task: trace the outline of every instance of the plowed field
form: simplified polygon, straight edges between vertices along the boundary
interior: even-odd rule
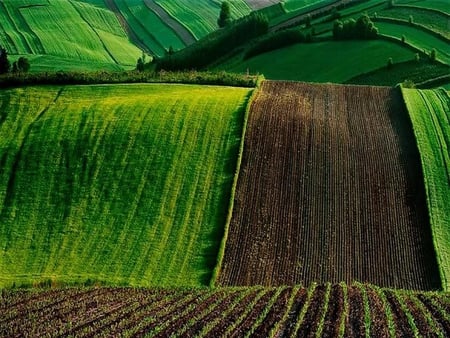
[[[314,281],[322,282],[361,281],[389,287],[425,290],[439,288],[440,283],[427,213],[421,168],[412,128],[399,91],[391,88],[308,84],[266,81],[252,104],[235,198],[234,209],[218,283],[222,285],[264,285],[309,284]]]
[[[181,290],[177,289],[145,289],[107,288],[34,291],[3,291],[0,304],[0,337],[174,337],[266,337],[388,337],[390,332],[395,337],[443,337],[450,334],[449,307],[449,293],[416,293],[397,290],[385,290],[373,286],[360,284],[351,286],[342,283],[338,285],[312,285],[308,288],[296,287],[264,288],[260,287]]]

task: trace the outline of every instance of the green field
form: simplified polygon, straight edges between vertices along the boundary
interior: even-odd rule
[[[438,10],[443,12],[448,13],[450,12],[448,0],[398,0],[394,3],[399,4],[406,4],[419,7]]]
[[[233,60],[226,64],[221,65],[220,68],[235,72],[262,73],[266,78],[318,82],[334,82],[341,83],[360,74],[385,66],[390,56],[396,62],[406,61],[414,58],[413,52],[389,41],[377,40],[370,41],[348,41],[338,42],[332,41],[304,44],[298,44],[259,55],[245,61]]]
[[[442,35],[447,38],[450,39],[449,21],[450,19],[448,16],[435,11],[431,11],[427,9],[423,8],[404,6],[395,6],[395,7],[378,12],[379,16],[403,20],[406,21],[410,20],[411,15],[414,24],[418,24],[423,26]]]
[[[117,285],[156,286],[193,286],[208,285],[222,235],[241,136],[244,108],[250,89],[185,85],[98,85],[94,86],[32,87],[4,90],[0,92],[0,225],[0,287],[44,282],[50,280],[54,283],[83,283],[89,280]]]
[[[418,28],[403,24],[399,24],[388,22],[377,22],[375,24],[381,34],[393,37],[400,39],[404,34],[407,43],[415,47],[419,50],[428,52],[434,48],[437,52],[436,55],[437,59],[447,64],[450,64],[450,53],[449,42],[444,41]]]
[[[186,0],[155,0],[155,2],[165,9],[168,13],[182,24],[198,39],[218,29],[217,21],[220,11],[221,1],[217,0],[210,1],[208,0],[198,0],[194,1]],[[229,0],[231,10],[232,18],[236,19],[250,13],[251,9],[244,0]]]
[[[434,243],[440,269],[443,290],[450,291],[450,221],[449,217],[450,203],[450,105],[450,96],[444,89],[427,90],[402,89],[405,102],[411,118],[421,158],[431,224]]]
[[[48,56],[63,60],[60,64],[56,62],[47,69],[41,64],[37,67],[41,70],[51,70],[80,68],[84,70],[99,69],[104,69],[106,64],[111,64],[107,68],[121,69],[134,67],[137,57],[141,56],[141,51],[135,46],[129,42],[128,37],[122,28],[114,14],[102,8],[85,3],[54,0],[45,1],[41,0],[28,1],[18,0],[7,0],[0,3],[0,44],[6,48],[10,55]],[[85,66],[75,65],[77,63],[83,64]]]

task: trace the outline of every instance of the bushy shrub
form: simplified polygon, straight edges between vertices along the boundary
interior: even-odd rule
[[[337,40],[363,39],[376,39],[378,36],[378,30],[370,19],[368,15],[363,15],[356,20],[351,19],[344,21],[337,20],[334,24],[333,29],[333,37]]]

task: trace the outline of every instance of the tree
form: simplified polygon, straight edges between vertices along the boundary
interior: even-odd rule
[[[8,54],[5,48],[1,47],[0,48],[0,74],[4,74],[9,72],[10,68],[10,63],[8,59]]]
[[[142,72],[144,71],[145,65],[143,58],[144,57],[139,57],[137,61],[136,68],[137,71]]]
[[[25,57],[20,57],[17,61],[17,68],[19,72],[28,72],[30,68],[30,64],[28,59]]]
[[[387,63],[387,67],[388,69],[392,68],[393,64],[393,60],[392,57],[389,57]]]
[[[429,57],[431,61],[436,61],[436,50],[434,47],[430,52]]]
[[[227,1],[223,1],[221,7],[221,9],[218,20],[217,22],[219,27],[224,27],[230,24],[232,20],[231,19],[231,12],[230,5]]]

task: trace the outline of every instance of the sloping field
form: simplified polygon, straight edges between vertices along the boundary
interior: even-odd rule
[[[199,0],[194,1],[186,0],[152,0],[166,10],[169,14],[183,25],[198,39],[202,38],[209,33],[218,29],[217,20],[219,16],[221,4],[221,1]],[[232,17],[234,19],[241,17],[250,13],[251,9],[244,0],[232,0],[229,1]]]
[[[218,281],[218,285],[280,285],[318,282],[361,281],[389,287],[427,290],[441,287],[431,236],[423,188],[420,161],[407,113],[397,90],[386,87],[368,87],[309,84],[267,81],[252,104],[228,237]]]
[[[450,290],[450,98],[448,92],[442,89],[434,90],[424,90],[402,89],[405,102],[411,118],[420,153],[427,196],[427,200],[434,242],[441,274],[442,283],[445,290]]]
[[[371,41],[331,41],[312,43],[301,43],[258,55],[247,60],[232,60],[227,64],[223,64],[218,67],[233,72],[244,73],[248,71],[253,74],[263,74],[267,79],[278,80],[288,80],[314,82],[328,82],[341,83],[360,74],[375,70],[386,66],[388,58],[392,57],[395,63],[414,59],[414,53],[406,48],[390,41],[378,40]]]
[[[380,34],[398,38],[399,40],[404,35],[407,43],[412,45],[421,51],[425,50],[428,54],[432,49],[436,49],[436,58],[441,61],[447,64],[450,64],[450,53],[449,42],[438,38],[433,35],[418,28],[406,25],[407,24],[399,24],[391,22],[375,22],[376,27],[378,27]]]
[[[450,295],[446,293],[416,293],[397,290],[380,289],[369,285],[313,285],[307,289],[302,287],[265,288],[259,287],[186,290],[133,289],[109,288],[52,290],[35,292],[23,291],[4,291],[0,305],[0,335],[5,337],[22,336],[48,337],[59,336],[92,337],[144,337],[249,337],[365,337],[442,337],[450,335]]]
[[[118,285],[161,286],[176,285],[191,286],[208,285],[215,264],[228,206],[242,129],[244,107],[249,89],[184,85],[99,85],[95,86],[37,87],[3,90],[0,96],[0,287],[51,283],[56,284],[96,282]]]
[[[74,63],[82,62],[88,67],[85,69],[104,69],[104,64],[115,65],[115,69],[129,68],[135,65],[137,58],[141,55],[141,51],[128,41],[128,37],[122,29],[114,14],[104,9],[84,3],[57,0],[41,1],[34,0],[32,4],[23,0],[7,0],[0,3],[0,44],[8,50],[9,54],[46,55],[70,60]],[[67,69],[65,62],[52,65],[52,70]]]

